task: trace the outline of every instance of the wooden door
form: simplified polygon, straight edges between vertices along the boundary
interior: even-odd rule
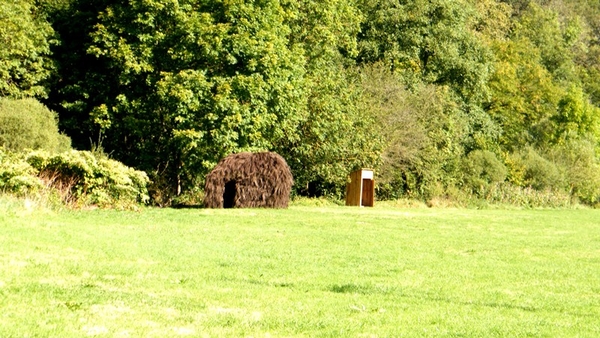
[[[363,179],[362,182],[362,201],[361,205],[366,206],[373,207],[374,203],[374,184],[372,179]]]

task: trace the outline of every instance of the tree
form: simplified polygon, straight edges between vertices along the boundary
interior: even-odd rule
[[[61,121],[80,149],[90,140],[100,140],[106,151],[127,164],[148,171],[156,184],[166,187],[167,195],[196,186],[217,161],[230,153],[249,150],[273,150],[285,155],[300,185],[319,180],[339,192],[351,167],[373,162],[377,156],[359,135],[366,129],[355,99],[358,91],[352,88],[351,64],[346,56],[355,53],[359,18],[356,9],[344,1],[325,2],[264,0],[255,2],[238,0],[225,2],[189,0],[120,1],[108,0],[92,2],[74,0],[70,7],[55,16],[54,24],[65,43],[56,49],[59,64],[70,71],[57,79],[50,99],[61,116]]]
[[[479,40],[475,33],[472,18],[478,14],[475,7],[466,1],[420,0],[414,1],[380,1],[364,0],[359,3],[365,17],[359,37],[360,54],[358,59],[363,63],[384,62],[405,78],[405,83],[415,83],[422,82],[449,86],[466,102],[478,102],[487,96],[487,80],[490,72],[491,56],[490,50]]]
[[[441,0],[429,1],[381,1],[361,0],[360,6],[364,13],[365,18],[359,40],[359,63],[366,64],[381,61],[400,77],[403,84],[413,91],[421,84],[435,85],[457,104],[468,126],[469,135],[462,146],[467,152],[473,149],[486,149],[493,148],[498,136],[499,129],[481,106],[489,97],[488,81],[492,71],[494,56],[490,47],[482,37],[481,30],[487,30],[482,24],[489,12],[486,7],[479,7],[466,0],[449,2]]]
[[[592,106],[588,95],[583,90],[577,64],[578,59],[586,48],[581,44],[587,44],[586,39],[582,34],[582,25],[575,18],[562,18],[553,10],[531,3],[520,15],[514,24],[510,40],[497,40],[493,43],[498,59],[490,85],[494,94],[487,107],[490,114],[503,128],[501,143],[504,149],[511,151],[530,145],[541,147],[549,146],[568,135],[572,135],[596,134],[597,109]]]
[[[287,159],[294,172],[296,184],[301,194],[314,195],[343,195],[348,175],[352,170],[363,167],[375,167],[378,163],[381,150],[381,140],[372,117],[362,106],[363,98],[355,63],[352,59],[357,53],[357,43],[356,36],[359,32],[361,16],[354,1],[338,0],[319,2],[301,0],[287,2],[287,9],[295,15],[290,16],[289,25],[291,29],[290,42],[293,47],[303,51],[306,72],[305,76],[307,104],[306,109],[307,116],[299,125],[299,135],[298,139],[285,141],[277,148]]]
[[[557,82],[571,82],[576,80],[575,66],[573,60],[572,45],[576,42],[579,36],[578,32],[580,28],[577,21],[561,22],[560,18],[557,12],[547,8],[543,8],[535,4],[530,4],[525,12],[524,11],[514,27],[512,39],[526,39],[534,45],[539,54],[540,62],[550,73]]]
[[[42,83],[50,76],[54,66],[49,56],[51,44],[55,42],[54,33],[49,23],[39,14],[31,1],[27,0],[11,0],[0,3],[0,96],[9,96],[17,98],[28,96],[46,96],[46,89]]]
[[[508,20],[505,7],[488,2],[483,3],[472,1],[382,1],[363,0],[358,3],[365,16],[359,36],[358,62],[367,69],[377,62],[392,72],[378,80],[375,73],[366,74],[368,78],[375,74],[375,79],[367,80],[367,90],[374,101],[368,109],[381,121],[379,127],[385,136],[384,166],[388,172],[384,180],[391,183],[390,195],[395,197],[399,193],[409,193],[414,196],[429,197],[436,194],[433,190],[441,190],[456,183],[459,158],[473,149],[494,149],[499,133],[498,127],[482,107],[482,103],[488,99],[489,91],[488,83],[494,59],[488,40],[484,39],[486,34],[492,38],[505,33]],[[382,81],[381,85],[396,89],[390,92],[381,92],[372,82]],[[381,116],[381,110],[392,109]],[[408,89],[404,93],[400,88]]]
[[[373,115],[375,122],[374,127],[383,139],[383,149],[381,163],[378,173],[378,195],[382,198],[397,198],[401,196],[409,196],[415,198],[432,198],[444,193],[445,189],[458,183],[460,162],[464,154],[464,146],[468,133],[468,125],[449,92],[448,88],[432,85],[420,85],[408,91],[399,79],[399,75],[393,73],[382,63],[361,67],[361,84],[364,91],[365,105],[363,109]]]
[[[558,111],[553,117],[556,127],[555,136],[556,142],[561,143],[570,138],[580,139],[589,138],[596,140],[597,144],[600,139],[600,108],[593,105],[581,87],[573,85],[561,99],[558,103]]]
[[[66,125],[72,126],[82,120],[88,123],[87,135],[102,135],[102,145],[117,158],[154,174],[153,179],[161,180],[174,191],[179,184],[195,185],[197,176],[208,171],[219,159],[232,152],[254,149],[269,149],[282,139],[297,138],[297,125],[302,116],[304,103],[303,62],[298,51],[289,49],[287,43],[288,28],[283,24],[286,14],[277,1],[263,1],[252,4],[244,1],[218,2],[201,2],[192,0],[170,1],[132,1],[125,3],[110,1],[91,5],[86,1],[74,1],[75,14],[82,16],[84,27],[71,26],[61,23],[63,39],[74,36],[79,43],[68,47],[76,50],[71,54],[68,49],[60,51],[64,65],[75,65],[75,74],[57,87],[58,94],[69,101],[63,106],[69,113]]]
[[[487,113],[502,127],[502,135],[499,140],[503,149],[510,151],[521,148],[529,144],[543,144],[549,142],[552,138],[550,119],[554,114],[561,95],[561,89],[554,82],[551,74],[542,64],[539,50],[528,39],[515,39],[507,41],[500,41],[496,46],[496,54],[498,58],[490,84],[493,94],[486,108]]]

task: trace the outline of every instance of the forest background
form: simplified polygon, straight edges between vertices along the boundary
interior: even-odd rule
[[[295,175],[295,195],[343,197],[348,172],[363,166],[376,169],[378,199],[414,198],[426,201],[479,199],[514,203],[534,197],[557,204],[577,202],[596,206],[600,199],[600,1],[594,0],[413,0],[252,0],[10,0],[0,3],[0,108],[24,118],[43,110],[56,115],[61,138],[49,150],[64,149],[66,134],[76,150],[93,149],[146,173],[150,179],[150,195],[155,203],[164,205],[201,191],[205,175],[223,157],[234,152],[268,150],[280,153],[287,161]],[[25,151],[28,142],[13,141],[21,133],[9,128],[10,119],[0,119],[0,143],[6,151]],[[39,132],[55,127],[41,124]],[[37,148],[49,148],[49,142],[42,142]]]

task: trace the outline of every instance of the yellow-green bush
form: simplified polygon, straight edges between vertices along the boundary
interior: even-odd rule
[[[0,148],[0,192],[18,196],[44,195],[49,196],[58,196],[62,202],[74,206],[81,206],[94,205],[101,207],[127,208],[141,203],[145,203],[149,200],[147,188],[148,178],[145,173],[128,167],[119,162],[84,151],[71,151],[54,154],[44,151],[33,151],[26,154],[8,152]]]
[[[566,191],[566,182],[564,172],[560,166],[543,154],[531,147],[528,147],[512,156],[514,165],[522,167],[522,175],[521,186],[526,187],[530,187],[536,190]]]
[[[43,185],[37,176],[37,171],[32,167],[20,156],[6,152],[0,148],[0,192],[10,193],[19,196],[30,194],[42,188]]]
[[[51,111],[45,106],[33,98],[19,99],[0,98],[0,146],[8,150],[15,152],[22,152],[28,150],[45,150],[51,152],[59,152],[69,150],[71,144],[70,139],[59,132],[57,124],[57,118],[55,113]]]
[[[147,188],[149,181],[145,173],[128,167],[117,161],[100,156],[98,157],[89,151],[71,151],[53,155],[46,152],[34,152],[27,155],[25,160],[38,171],[39,175],[51,185],[59,189],[68,189],[70,194],[76,198],[80,203],[104,206],[121,206],[130,204],[145,203],[149,200]]]
[[[553,161],[563,168],[567,188],[571,194],[582,202],[586,204],[594,205],[600,203],[600,164],[595,153],[595,145],[593,141],[582,139],[576,139],[568,141],[554,149],[550,154]]]
[[[508,156],[506,161],[509,165],[511,174],[510,182],[522,188],[531,188],[537,191],[559,195],[569,195],[580,202],[590,205],[594,205],[600,202],[600,166],[595,153],[595,145],[593,141],[582,139],[570,139],[548,150],[543,151],[529,147]]]

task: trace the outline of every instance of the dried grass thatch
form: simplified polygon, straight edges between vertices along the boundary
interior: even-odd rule
[[[251,208],[255,207],[276,208],[287,208],[293,179],[290,169],[283,157],[273,152],[249,153],[243,153],[233,154],[221,160],[218,164],[208,175],[206,179],[204,203],[205,207],[214,208]]]

